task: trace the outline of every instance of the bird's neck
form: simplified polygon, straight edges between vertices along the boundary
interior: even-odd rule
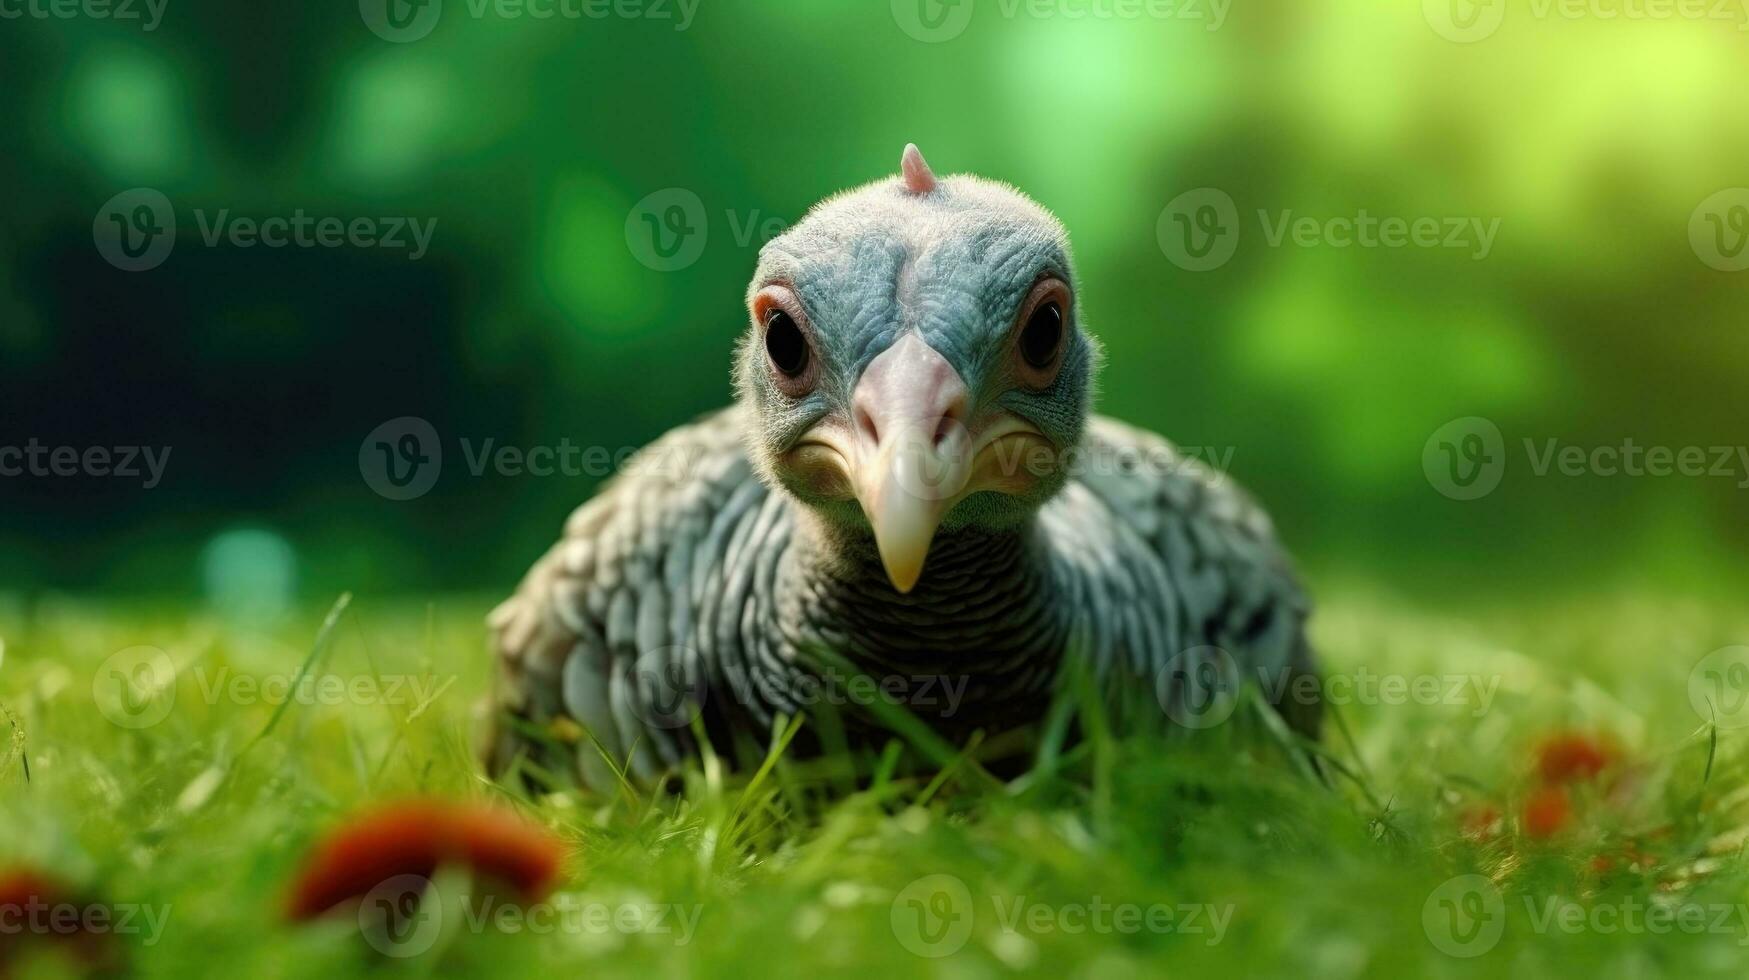
[[[924,698],[956,692],[956,704],[907,704],[917,715],[942,717],[986,704],[1021,710],[1024,701],[1045,691],[1053,678],[1069,624],[1054,599],[1052,565],[1042,536],[1032,521],[1002,530],[971,528],[936,534],[921,577],[909,594],[901,594],[890,584],[871,536],[809,518],[800,520],[782,574],[784,588],[807,612],[788,621],[802,624],[788,640],[797,652],[824,645],[872,678],[893,680],[896,689]],[[961,713],[958,720],[974,725],[989,721]]]

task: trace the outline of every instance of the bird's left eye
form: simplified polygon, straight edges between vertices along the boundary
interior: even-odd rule
[[[1056,354],[1062,334],[1062,309],[1053,299],[1039,305],[1032,314],[1019,339],[1020,352],[1027,364],[1038,369],[1048,368]]]
[[[772,364],[787,377],[794,378],[802,374],[808,365],[809,349],[806,339],[792,316],[782,309],[773,309],[767,316],[765,335],[765,346]]]

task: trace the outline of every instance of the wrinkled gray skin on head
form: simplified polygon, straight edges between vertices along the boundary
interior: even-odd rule
[[[997,408],[1031,421],[1051,442],[1059,455],[1079,442],[1089,412],[1100,347],[1081,327],[1080,304],[1065,229],[1048,211],[1011,186],[968,175],[942,177],[928,194],[911,193],[897,176],[819,202],[801,221],[763,247],[747,299],[772,282],[787,283],[799,297],[813,325],[814,355],[820,359],[821,378],[813,392],[795,400],[776,387],[756,323],[743,338],[737,353],[735,379],[740,401],[751,408],[751,430],[745,435],[752,458],[767,483],[783,487],[838,526],[866,531],[869,525],[856,501],[815,500],[784,477],[777,460],[805,431],[832,413],[849,417],[852,392],[867,365],[908,331],[916,331],[957,370],[972,395],[969,418],[975,422]],[[1064,310],[1066,339],[1061,370],[1050,387],[1036,392],[1016,385],[1009,375],[1009,349],[1020,307],[1035,283],[1048,274],[1070,284],[1073,309]],[[1012,527],[1060,489],[1064,478],[1059,470],[1022,497],[980,491],[957,504],[941,524],[943,532],[971,526]]]

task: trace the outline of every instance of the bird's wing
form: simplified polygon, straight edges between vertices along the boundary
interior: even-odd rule
[[[678,761],[690,739],[685,714],[669,702],[678,695],[703,692],[709,665],[696,637],[703,596],[721,591],[728,564],[722,561],[737,527],[761,508],[769,493],[753,472],[741,442],[739,410],[727,409],[672,431],[639,452],[611,482],[572,514],[558,543],[531,569],[515,594],[489,615],[500,672],[494,726],[486,747],[488,767],[502,773],[518,749],[544,739],[579,742],[570,756],[583,783],[604,790],[615,782],[601,750],[641,782]],[[534,729],[513,738],[506,724]]]
[[[1279,682],[1312,669],[1303,626],[1311,608],[1266,513],[1228,476],[1183,453],[1159,436],[1104,417],[1093,417],[1059,505],[1047,506],[1044,517],[1054,539],[1075,544],[1055,549],[1058,560],[1078,564],[1080,603],[1090,614],[1089,642],[1098,667],[1127,666],[1133,676],[1153,677],[1179,655],[1209,645],[1231,654],[1240,670]],[[1303,729],[1317,720],[1289,717]]]

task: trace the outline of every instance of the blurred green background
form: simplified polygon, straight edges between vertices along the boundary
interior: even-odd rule
[[[1523,445],[1733,447],[1748,442],[1749,272],[1723,271],[1690,236],[1713,197],[1749,183],[1749,35],[1738,18],[1569,17],[1548,6],[1405,0],[1302,5],[1194,2],[1165,17],[1125,16],[1120,2],[698,3],[589,8],[609,15],[541,18],[457,1],[400,10],[413,26],[398,29],[356,2],[169,0],[156,26],[83,16],[0,18],[0,445],[169,446],[172,454],[159,487],[121,478],[0,477],[0,589],[315,598],[339,591],[507,590],[595,480],[469,473],[461,444],[633,447],[729,399],[728,366],[758,245],[825,194],[894,172],[904,142],[918,141],[936,169],[1007,179],[1057,212],[1074,236],[1087,323],[1107,345],[1100,409],[1231,458],[1230,470],[1262,498],[1313,577],[1353,573],[1412,588],[1735,584],[1748,533],[1744,463],[1717,477],[1535,474]],[[428,254],[413,261],[405,249],[208,246],[199,224],[224,208],[236,216],[436,219]],[[1499,219],[1491,249],[1270,244],[1264,227],[1284,217],[1348,217]],[[445,466],[430,493],[402,502],[379,496],[360,474],[360,445],[379,424],[405,415],[427,419],[441,438]],[[173,254],[149,272],[115,269],[93,243],[106,201],[141,186],[167,195],[179,224]],[[1505,472],[1496,491],[1467,502],[1441,493],[1422,465],[1435,430],[1470,415],[1490,419],[1504,436]],[[1162,244],[1170,201],[1205,187],[1233,200],[1240,229],[1231,260],[1206,272],[1180,267]],[[697,259],[668,271],[639,260],[640,201],[671,187],[695,194],[704,219]]]

